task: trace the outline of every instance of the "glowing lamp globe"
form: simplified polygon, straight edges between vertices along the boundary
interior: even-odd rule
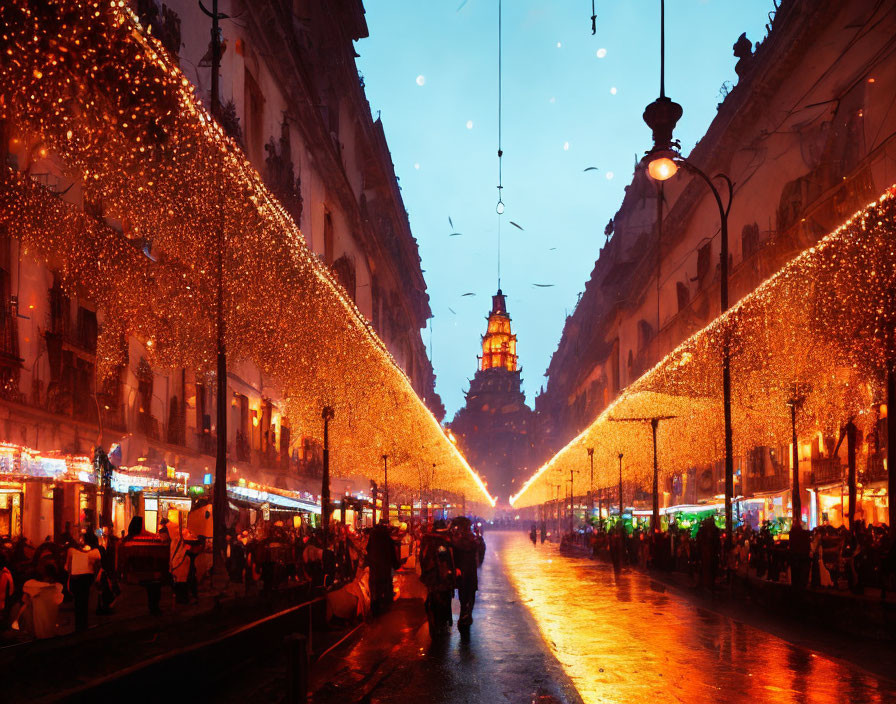
[[[651,178],[658,181],[665,181],[673,177],[678,172],[678,165],[671,158],[663,156],[655,159],[649,162],[648,167],[648,173]]]

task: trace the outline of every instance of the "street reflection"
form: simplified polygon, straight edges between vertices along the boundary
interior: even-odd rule
[[[896,702],[896,685],[821,655],[790,644],[774,636],[695,605],[642,574],[624,571],[616,576],[608,565],[583,558],[560,557],[556,547],[546,544],[534,548],[523,533],[491,533],[488,543],[498,554],[514,586],[534,618],[543,636],[586,703],[667,701],[698,702],[722,700],[791,702],[822,704],[847,701]]]

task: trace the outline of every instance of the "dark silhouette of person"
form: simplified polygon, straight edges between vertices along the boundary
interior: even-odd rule
[[[367,564],[369,568],[369,582],[371,601],[371,610],[375,615],[381,613],[392,602],[394,595],[392,581],[392,571],[399,567],[398,555],[388,526],[384,520],[371,529],[367,546]]]
[[[456,517],[451,524],[451,541],[457,573],[457,587],[460,604],[460,613],[458,621],[458,628],[462,631],[468,631],[473,622],[472,614],[475,603],[475,599],[478,588],[478,571],[480,548],[479,542],[471,529],[471,521],[465,517]]]

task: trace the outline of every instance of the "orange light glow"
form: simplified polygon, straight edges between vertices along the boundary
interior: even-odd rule
[[[667,157],[662,157],[651,161],[648,165],[648,172],[651,178],[658,181],[665,181],[673,177],[678,172],[678,165],[671,159]]]

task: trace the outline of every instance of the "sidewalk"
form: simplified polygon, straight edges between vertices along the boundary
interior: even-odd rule
[[[300,602],[304,596],[296,588],[274,591],[269,602],[260,594],[245,595],[242,585],[231,584],[223,593],[204,589],[197,604],[175,606],[170,588],[162,588],[161,615],[153,616],[148,613],[145,590],[137,585],[124,585],[114,614],[96,617],[92,598],[88,631],[71,634],[72,604],[63,604],[60,609],[59,630],[67,634],[49,639],[12,642],[5,641],[0,651],[0,673],[16,673],[15,677],[4,676],[4,695],[9,701],[51,699],[60,693],[113,674],[136,663],[188,646],[204,638],[212,637],[226,629],[266,615],[275,607]],[[47,678],[46,672],[53,672],[53,677]]]

